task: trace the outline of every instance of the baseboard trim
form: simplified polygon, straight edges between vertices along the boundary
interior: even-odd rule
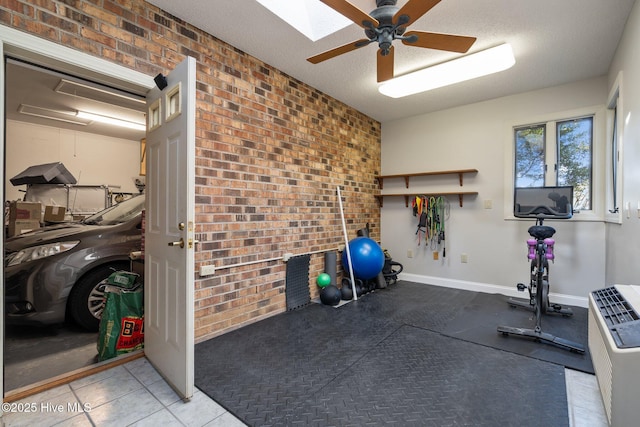
[[[509,288],[502,286],[491,284],[453,279],[404,273],[400,273],[397,279],[418,283],[445,287],[449,288],[473,291],[494,294],[501,294],[509,297],[518,298],[528,298],[528,293],[517,291],[516,287]],[[588,298],[556,293],[549,293],[549,298],[552,303],[588,308]]]

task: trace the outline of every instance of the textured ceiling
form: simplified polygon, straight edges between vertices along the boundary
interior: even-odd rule
[[[405,98],[394,99],[378,94],[376,78],[376,46],[372,44],[316,65],[309,63],[305,58],[364,37],[363,30],[354,24],[315,42],[309,40],[254,0],[147,0],[159,7],[247,53],[382,122],[537,89],[600,76],[607,72],[634,0],[443,0],[426,14],[411,25],[409,29],[475,36],[477,40],[470,50],[471,53],[507,42],[512,44],[517,64],[507,71]],[[139,115],[145,108],[117,106],[53,92],[61,79],[56,74],[10,64],[7,68],[7,118],[79,130],[77,125],[18,114],[20,103],[64,110],[87,110],[115,116]],[[395,57],[396,76],[457,57],[458,54],[406,46],[396,42]],[[132,131],[94,123],[79,129],[88,132],[135,140],[144,136],[144,132]],[[375,0],[351,0],[353,4],[368,12],[375,8]],[[405,4],[407,0],[398,0],[398,6]]]
[[[355,24],[313,43],[254,0],[182,0],[147,0],[153,4],[278,69],[350,105],[381,122],[599,76],[606,74],[634,0],[443,0],[412,25],[410,29],[472,36],[478,37],[469,54],[507,42],[513,46],[517,64],[507,71],[401,99],[391,99],[378,93],[376,78],[376,46],[373,44],[316,65],[309,63],[305,58],[364,37],[363,30]],[[398,75],[455,58],[458,54],[406,46],[396,42],[395,57],[395,70]],[[367,12],[375,9],[375,0],[351,0],[352,4]],[[402,6],[407,0],[398,0],[398,6]]]

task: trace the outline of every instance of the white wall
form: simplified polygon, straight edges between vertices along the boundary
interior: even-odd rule
[[[446,226],[446,257],[434,262],[431,249],[416,245],[415,233],[418,221],[402,198],[385,198],[381,214],[381,244],[389,250],[393,258],[404,265],[404,278],[409,280],[518,296],[525,296],[516,292],[515,283],[528,281],[529,264],[526,255],[527,228],[535,223],[531,220],[505,219],[505,212],[512,212],[511,200],[504,196],[512,193],[511,177],[513,162],[508,154],[513,142],[513,126],[535,122],[540,117],[566,118],[563,113],[577,109],[597,107],[602,109],[608,95],[607,78],[602,77],[399,120],[382,123],[382,175],[471,168],[480,171],[475,175],[465,175],[463,191],[477,191],[479,196],[465,196],[463,208],[459,206],[456,197],[450,197],[451,214]],[[556,262],[551,267],[550,294],[557,302],[586,306],[587,292],[603,287],[605,279],[605,227],[603,221],[581,221],[576,218],[569,220],[544,222],[556,228]],[[405,189],[404,180],[384,180],[384,193],[409,191],[416,194],[460,189],[457,176],[434,178],[412,178],[410,190]],[[602,149],[604,132],[599,128],[596,144]],[[468,254],[468,263],[461,263],[461,253]],[[484,201],[491,201],[492,209],[484,209]],[[408,249],[414,252],[414,258],[407,258]]]
[[[626,209],[622,216],[622,224],[606,224],[606,252],[607,256],[606,271],[606,284],[622,283],[631,284],[640,284],[640,151],[640,58],[639,54],[640,36],[640,3],[636,2],[626,24],[624,33],[609,71],[609,85],[612,86],[620,71],[622,72],[622,82],[620,95],[622,102],[622,115],[624,126],[622,133],[622,143],[623,191],[621,207],[625,209],[628,202],[631,208],[628,219]]]
[[[115,191],[138,193],[133,180],[139,177],[140,159],[140,142],[108,137],[87,133],[8,120],[6,128],[6,181],[5,196],[6,200],[22,200],[27,185],[13,186],[9,179],[33,165],[57,162],[62,162],[81,185],[106,185],[113,186]]]

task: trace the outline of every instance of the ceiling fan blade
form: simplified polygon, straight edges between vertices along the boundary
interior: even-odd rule
[[[332,49],[306,59],[313,64],[316,64],[340,55],[354,50],[369,44],[369,39],[361,39],[354,42],[349,43],[339,47]]]
[[[403,15],[407,15],[409,17],[409,21],[402,25],[408,26],[426,13],[437,4],[441,1],[439,0],[409,0],[401,9],[397,11],[393,18],[393,22],[396,23],[398,18]]]
[[[367,21],[372,23],[376,28],[379,24],[378,21],[357,7],[345,0],[320,0],[325,4],[351,20],[358,25],[365,29],[369,27],[363,23]]]
[[[404,34],[405,37],[417,36],[417,40],[414,42],[410,42],[406,40],[402,40],[402,43],[409,46],[413,46],[434,49],[463,53],[467,52],[476,40],[475,37],[464,36],[416,31],[409,31]]]
[[[377,59],[377,81],[381,82],[392,79],[394,76],[394,47],[390,46],[388,54],[384,56],[381,54],[382,50],[380,49],[378,50]]]

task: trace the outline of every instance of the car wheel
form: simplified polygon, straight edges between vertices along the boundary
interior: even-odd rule
[[[127,264],[109,264],[98,267],[84,275],[74,286],[69,296],[68,305],[68,309],[72,319],[80,326],[85,329],[92,331],[98,331],[100,320],[104,307],[104,282],[114,271],[125,270],[128,268]]]

